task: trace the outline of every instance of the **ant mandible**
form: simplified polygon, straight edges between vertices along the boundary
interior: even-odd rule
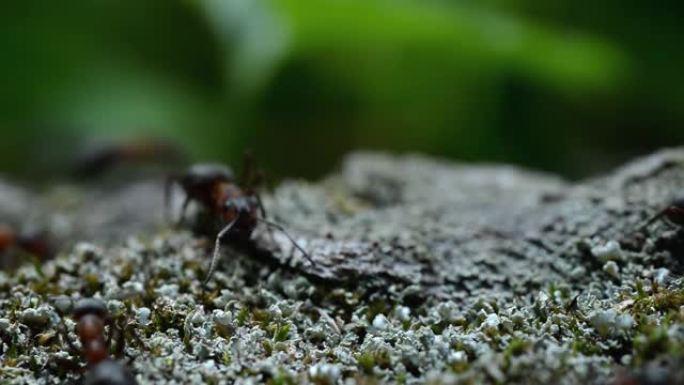
[[[97,299],[87,298],[77,302],[73,310],[73,317],[77,323],[76,331],[82,346],[82,353],[86,360],[89,368],[84,381],[84,385],[137,385],[137,381],[128,369],[117,361],[109,358],[109,349],[114,327],[113,321],[109,315],[103,302]],[[120,332],[117,347],[117,356],[123,356],[123,332]],[[104,329],[107,324],[113,328],[108,338],[104,338]],[[68,342],[72,348],[74,347]]]
[[[247,153],[243,164],[243,170],[239,185],[232,170],[222,165],[212,164],[199,164],[192,166],[186,174],[168,177],[165,192],[166,211],[169,211],[171,189],[174,184],[178,184],[185,191],[185,198],[182,205],[179,222],[184,220],[186,210],[191,201],[197,201],[216,219],[221,222],[223,228],[217,234],[210,266],[203,284],[208,282],[213,274],[220,252],[220,244],[222,239],[228,235],[237,240],[249,240],[258,223],[262,223],[272,229],[276,229],[283,233],[311,264],[315,265],[309,254],[290,236],[282,226],[267,219],[266,211],[259,195],[253,188],[261,178],[255,171],[251,155]]]
[[[684,197],[681,197],[674,200],[666,207],[657,213],[652,217],[643,225],[638,230],[642,231],[648,227],[656,221],[664,217],[670,222],[678,226],[684,226]]]
[[[8,225],[4,224],[0,224],[0,252],[3,252],[13,246],[16,246],[27,252],[36,256],[42,259],[46,259],[52,256],[53,252],[46,235],[44,232],[20,232]]]

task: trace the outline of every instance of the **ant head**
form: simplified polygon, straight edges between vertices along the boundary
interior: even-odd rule
[[[104,302],[98,299],[92,298],[84,298],[77,302],[73,309],[73,314],[74,318],[78,319],[86,315],[90,314],[95,315],[99,317],[103,317],[107,314],[107,310]]]
[[[109,359],[107,359],[94,366],[87,374],[84,381],[84,385],[137,385],[137,382],[131,373],[121,364],[116,361]]]
[[[236,197],[237,198],[227,199],[223,204],[224,210],[229,211],[233,210],[239,213],[246,213],[252,210],[252,206],[256,204],[256,203],[244,196]]]

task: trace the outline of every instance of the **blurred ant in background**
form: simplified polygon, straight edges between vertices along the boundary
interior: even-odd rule
[[[124,141],[93,144],[87,146],[76,158],[73,168],[76,177],[84,179],[98,177],[119,165],[126,163],[150,163],[163,164],[170,161],[176,163],[184,160],[185,156],[182,150],[175,144],[169,141],[156,138],[135,138]]]
[[[657,250],[667,250],[676,255],[682,255],[684,252],[684,197],[672,201],[664,208],[659,211],[651,217],[635,231],[621,239],[621,246],[629,250],[639,251],[643,248],[646,238],[646,230],[658,220],[665,219],[665,222],[678,228],[678,231],[673,232],[669,232],[658,237],[655,241],[655,246]]]
[[[259,222],[271,228],[281,231],[312,265],[316,265],[309,255],[279,224],[269,221],[260,196],[255,190],[255,186],[261,182],[261,175],[255,170],[252,155],[246,152],[243,164],[243,171],[239,183],[230,169],[222,165],[210,164],[200,164],[192,166],[186,174],[168,177],[165,196],[167,211],[169,211],[171,189],[174,184],[178,184],[185,192],[185,197],[181,210],[179,223],[183,223],[188,205],[192,201],[196,201],[206,209],[213,219],[221,224],[222,228],[216,237],[212,259],[204,282],[205,286],[213,274],[220,252],[220,243],[225,236],[234,241],[248,241]]]
[[[0,224],[0,253],[4,254],[11,249],[15,248],[32,255],[36,257],[40,260],[45,260],[50,258],[54,255],[54,251],[46,232],[42,231],[19,231],[15,228],[6,224]],[[3,258],[0,264],[3,268],[13,266],[13,261],[9,261]]]
[[[73,317],[76,322],[76,331],[82,346],[81,353],[86,360],[88,369],[84,378],[84,385],[137,385],[137,381],[129,370],[119,362],[109,357],[109,353],[114,335],[116,334],[116,350],[115,354],[117,358],[123,358],[125,337],[125,331],[110,317],[103,302],[92,298],[78,300],[73,310]],[[66,334],[65,336],[67,343],[72,350],[76,350]],[[109,336],[105,339],[105,326],[110,326]]]
[[[641,226],[639,230],[642,231],[644,230],[656,221],[664,217],[668,221],[673,224],[680,227],[684,227],[684,197],[681,197],[674,200],[666,207],[657,213],[652,217],[643,225]]]

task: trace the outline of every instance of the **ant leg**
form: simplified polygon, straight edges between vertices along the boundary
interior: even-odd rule
[[[247,188],[251,188],[253,179],[255,166],[254,161],[254,156],[252,151],[248,149],[243,152],[243,159],[242,170],[240,178],[241,185]]]
[[[267,219],[267,214],[261,198],[259,194],[255,192],[254,191],[253,195],[255,198],[261,215],[263,219]]]
[[[117,325],[112,327],[112,334],[116,332],[116,348],[114,354],[117,359],[120,359],[124,357],[125,349],[125,335],[122,329]]]
[[[164,215],[166,222],[170,221],[171,204],[172,192],[173,185],[178,182],[179,178],[174,175],[167,177],[165,182],[164,189]]]
[[[207,286],[206,285],[212,276],[215,269],[216,263],[219,257],[220,253],[220,244],[221,240],[230,230],[239,218],[239,214],[221,230],[218,234],[216,238],[215,243],[213,254],[208,273],[203,283],[203,286]]]
[[[253,191],[253,195],[255,199],[261,216],[263,220],[268,220],[267,213],[263,204],[263,202],[259,194]],[[269,225],[268,230],[271,243],[275,243],[275,239],[273,233],[273,229]]]
[[[316,264],[311,257],[289,234],[282,226],[276,223],[266,220],[267,219],[258,218],[257,220],[265,224],[270,227],[272,227],[280,231],[290,240],[294,247],[298,249],[303,255],[311,264],[311,265],[316,266]]]
[[[181,226],[185,221],[185,215],[188,207],[192,199],[188,196],[186,196],[183,202],[181,209],[179,218],[177,222],[176,223],[177,226]]]

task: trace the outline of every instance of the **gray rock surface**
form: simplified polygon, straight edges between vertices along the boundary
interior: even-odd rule
[[[684,357],[684,236],[681,230],[661,221],[640,232],[636,230],[684,189],[684,149],[672,149],[637,160],[607,176],[575,183],[509,166],[456,164],[415,155],[397,156],[369,153],[356,153],[345,159],[340,171],[319,182],[286,181],[264,199],[270,217],[281,223],[314,258],[315,266],[308,263],[281,233],[257,229],[253,245],[226,245],[219,268],[206,289],[201,284],[213,239],[168,227],[163,220],[162,180],[133,182],[116,187],[57,187],[41,194],[30,194],[7,184],[0,185],[0,211],[12,223],[37,222],[49,229],[64,245],[58,257],[39,266],[28,263],[14,272],[0,273],[0,384],[46,384],[79,381],[81,356],[68,350],[59,331],[63,319],[72,341],[74,323],[65,315],[74,299],[90,295],[105,300],[113,316],[128,323],[126,355],[140,384],[249,383],[436,383],[604,384],[615,378],[661,376],[671,383],[682,381]]]

